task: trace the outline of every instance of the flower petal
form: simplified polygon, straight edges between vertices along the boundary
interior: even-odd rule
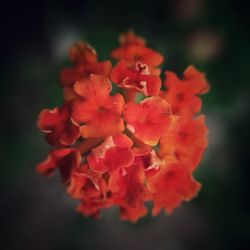
[[[146,144],[152,146],[156,145],[161,137],[167,132],[167,130],[171,123],[172,119],[170,114],[170,110],[169,106],[162,98],[158,97],[152,97],[144,99],[140,104],[129,103],[125,105],[124,118],[127,123],[126,127],[139,139]]]

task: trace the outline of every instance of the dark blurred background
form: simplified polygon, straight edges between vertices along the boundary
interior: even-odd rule
[[[1,113],[1,201],[0,205],[2,233],[1,249],[38,250],[125,249],[147,250],[246,249],[250,246],[249,179],[249,136],[250,120],[248,115],[249,93],[250,48],[249,13],[247,2],[232,0],[219,0],[125,1],[80,1],[52,0],[50,1],[8,1],[1,5]],[[203,188],[196,199],[179,207],[171,216],[160,215],[155,218],[149,216],[134,224],[122,222],[118,219],[118,211],[110,209],[102,214],[102,219],[98,221],[82,217],[74,211],[75,203],[68,198],[57,176],[49,179],[42,178],[35,173],[34,166],[45,157],[49,147],[36,127],[37,114],[42,108],[60,105],[62,101],[61,89],[58,85],[58,73],[61,67],[68,65],[67,50],[72,43],[81,40],[87,40],[96,48],[101,60],[107,59],[112,48],[117,47],[117,35],[130,29],[147,38],[149,46],[163,53],[166,57],[164,68],[174,70],[180,74],[190,63],[205,72],[211,84],[211,92],[203,97],[203,111],[206,115],[209,129],[209,146],[199,167],[195,173],[198,180],[203,184]]]

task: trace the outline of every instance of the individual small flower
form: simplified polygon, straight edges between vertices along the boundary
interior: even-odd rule
[[[87,159],[91,169],[96,172],[101,173],[109,172],[121,168],[128,167],[133,163],[134,159],[134,154],[131,148],[134,142],[128,137],[124,134],[118,133],[113,135],[106,138],[104,142],[97,147],[92,149],[90,154]]]
[[[113,204],[120,207],[120,215],[122,220],[129,220],[135,222],[141,217],[146,215],[147,211],[144,205],[144,202],[147,196],[147,191],[145,185],[145,176],[142,162],[136,159],[131,166],[125,169],[119,169],[110,173],[108,184],[109,191],[111,199]]]
[[[134,162],[123,177],[125,181],[125,188],[124,197],[122,202],[120,202],[120,215],[122,220],[129,220],[135,222],[140,218],[147,214],[147,210],[145,206],[145,202],[149,195],[148,191],[145,185],[146,181],[146,177],[143,164],[141,160],[137,157]]]
[[[75,65],[73,68],[66,68],[61,71],[60,76],[60,82],[61,86],[65,87],[66,86],[72,87],[76,81],[79,81],[90,75],[91,73],[105,76],[109,76],[110,72],[111,72],[112,66],[111,62],[109,61],[98,62],[97,58],[97,54],[95,50],[88,44],[84,43],[79,43],[70,48],[69,57],[71,60]]]
[[[72,123],[70,114],[71,104],[69,103],[65,103],[62,107],[58,108],[50,109],[44,109],[40,112],[37,123],[39,129],[43,131],[45,133],[45,137],[49,144],[53,146],[58,146],[69,145],[74,144],[79,137],[80,136],[78,127]]]
[[[81,160],[81,156],[80,152],[76,149],[72,148],[63,148],[61,149],[56,149],[51,151],[48,156],[46,160],[36,166],[36,170],[41,174],[45,176],[49,176],[53,175],[56,169],[58,169],[60,173],[62,181],[64,184],[68,184],[70,180],[72,172],[74,169],[78,168],[79,165]]]
[[[134,89],[142,93],[147,96],[158,95],[161,85],[161,80],[159,76],[151,74],[147,64],[144,64],[138,61],[134,66],[129,65],[126,61],[120,61],[113,69],[111,75],[111,81],[112,81],[117,84],[121,87],[130,89]]]
[[[194,170],[200,162],[203,153],[208,144],[207,139],[208,128],[205,125],[203,114],[195,118],[194,119],[190,113],[183,114],[179,120],[178,126],[161,138],[160,143],[160,151],[159,151],[161,159],[165,160],[169,162],[171,158],[173,163],[177,163],[185,164],[187,168],[190,172],[194,171]]]
[[[129,32],[126,34],[121,35],[120,40],[121,47],[114,49],[111,54],[111,57],[117,60],[124,60],[128,62],[129,63],[135,63],[139,61],[150,66],[155,67],[159,66],[162,62],[163,60],[163,56],[159,53],[145,46],[146,42],[142,39],[141,38],[136,36],[133,32]]]
[[[72,198],[79,199],[90,199],[102,196],[102,195],[105,196],[105,183],[104,179],[101,178],[101,176],[91,170],[87,164],[82,164],[77,168],[72,171],[71,179],[68,187],[67,192]]]
[[[138,104],[130,102],[125,105],[124,118],[127,123],[126,128],[131,132],[139,139],[146,144],[151,146],[155,146],[158,142],[161,137],[165,134],[172,121],[173,117],[171,115],[169,104],[163,99],[159,97],[153,96],[155,97],[150,97],[145,99]]]
[[[61,71],[60,76],[60,82],[61,86],[65,87],[66,86],[73,86],[76,81],[79,81],[87,77],[91,74],[96,74],[105,76],[109,76],[112,66],[110,61],[105,61],[103,62],[97,62],[92,64],[86,65],[80,65],[73,68],[66,68]]]
[[[134,162],[131,166],[127,171],[126,175],[123,176],[126,178],[126,191],[125,195],[124,200],[128,206],[135,208],[141,207],[143,206],[146,195],[146,189],[144,185],[146,179],[145,178],[145,174],[143,166],[140,161],[137,161],[136,158]]]
[[[175,73],[168,71],[165,72],[166,79],[164,83],[167,90],[161,92],[160,96],[164,98],[171,106],[174,114],[178,114],[184,110],[189,110],[193,114],[197,113],[201,108],[201,101],[198,95],[204,94],[209,90],[209,86],[204,74],[195,69],[193,66],[189,66],[184,72],[183,76],[184,76],[183,80],[178,79]]]
[[[162,208],[168,213],[172,213],[173,209],[180,205],[181,201],[187,201],[191,199],[196,195],[199,190],[201,186],[197,181],[195,181],[193,177],[189,174],[184,165],[178,164],[173,164],[168,166],[167,166],[160,171],[154,176],[147,181],[147,186],[149,190],[153,195],[154,207],[152,211],[153,215],[157,215]]]
[[[135,159],[133,163],[131,163],[129,167],[123,169],[119,169],[111,173],[110,174],[108,186],[109,189],[112,193],[114,202],[119,205],[124,204],[134,208],[143,206],[146,195],[146,189],[144,185],[145,181],[145,175],[143,166],[141,161]]]
[[[109,95],[112,87],[110,81],[105,77],[97,75],[91,74],[89,78],[78,82],[74,85],[74,89],[77,94],[82,97],[82,99],[76,100],[73,105],[72,116],[76,123],[80,124],[80,132],[81,136],[85,138],[96,137],[105,137],[115,133],[124,131],[124,125],[123,120],[121,117],[123,109],[124,104],[124,100],[122,95],[118,94],[111,96]]]

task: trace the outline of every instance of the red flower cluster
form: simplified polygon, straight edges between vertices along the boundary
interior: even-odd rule
[[[199,163],[207,143],[207,129],[204,122],[204,115],[197,115],[201,108],[200,95],[208,91],[209,85],[203,74],[190,65],[185,71],[183,79],[179,79],[174,72],[166,71],[163,85],[159,76],[161,72],[158,66],[163,62],[163,56],[157,52],[147,47],[145,40],[130,32],[120,36],[120,46],[112,51],[111,57],[119,61],[113,68],[110,61],[99,62],[95,51],[89,44],[79,43],[72,47],[69,52],[69,57],[73,64],[72,68],[63,69],[60,75],[60,81],[64,94],[64,102],[61,107],[41,110],[38,120],[38,127],[44,132],[47,142],[54,147],[50,152],[46,160],[39,164],[36,169],[42,175],[49,176],[58,170],[69,195],[74,199],[78,199],[80,203],[77,210],[86,216],[98,217],[101,209],[115,206],[119,206],[121,219],[134,222],[147,213],[146,202],[152,201],[154,205],[152,213],[156,215],[162,209],[169,213],[182,202],[192,199],[202,186],[191,175]],[[116,85],[120,93],[112,93],[112,84]]]

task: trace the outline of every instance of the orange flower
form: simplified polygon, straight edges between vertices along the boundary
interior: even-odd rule
[[[132,89],[134,89],[142,93],[147,96],[158,95],[161,85],[161,80],[159,76],[153,75],[151,74],[147,65],[140,62],[136,62],[135,67],[133,67],[124,61],[120,61],[113,69],[111,75],[111,81],[112,81],[117,84],[121,87]]]
[[[107,137],[103,143],[97,147],[92,149],[91,153],[87,159],[91,169],[96,172],[103,173],[112,171],[121,168],[130,166],[134,160],[134,155],[131,147],[133,144],[132,140],[124,134],[119,133],[112,136]]]
[[[113,203],[120,207],[120,216],[122,220],[129,220],[135,222],[140,218],[147,214],[147,210],[144,205],[145,200],[147,196],[147,191],[145,185],[144,186],[145,180],[145,176],[143,166],[141,161],[135,160],[133,164],[128,168],[124,171],[116,171],[111,174],[109,181],[109,188],[112,193],[112,197]]]
[[[88,77],[91,73],[105,76],[109,76],[110,73],[112,68],[112,65],[110,61],[98,62],[97,59],[97,54],[95,50],[88,44],[83,43],[79,43],[70,48],[69,57],[71,60],[75,65],[73,68],[66,68],[61,71],[60,76],[60,82],[61,86],[65,87],[66,86],[73,86],[76,81],[79,81],[86,77]]]
[[[142,162],[136,159],[128,168],[120,169],[110,173],[109,181],[108,186],[113,195],[113,199],[116,204],[121,204],[132,207],[140,207],[143,205],[146,194],[146,190],[144,186],[145,178],[144,170]]]
[[[57,169],[59,170],[62,180],[63,183],[66,184],[70,181],[71,174],[73,170],[79,166],[81,160],[81,156],[79,151],[75,149],[71,148],[63,148],[65,149],[60,149],[52,150],[48,156],[46,160],[36,166],[36,170],[41,174],[45,176],[51,176],[55,171]]]
[[[196,117],[198,118],[193,118],[190,113],[183,113],[179,121],[178,126],[173,130],[160,139],[160,153],[161,159],[165,159],[169,162],[172,156],[173,157],[171,162],[176,162],[181,163],[186,165],[187,169],[192,172],[196,168],[200,161],[203,153],[207,145],[207,129],[204,122],[204,115]]]
[[[74,144],[79,137],[79,128],[71,122],[70,115],[70,106],[72,106],[68,103],[65,103],[62,107],[58,108],[54,108],[53,110],[47,109],[42,110],[39,115],[39,117],[37,123],[38,128],[42,130],[45,134],[46,139],[51,146],[56,146],[69,145]]]
[[[73,68],[67,68],[63,69],[60,73],[60,82],[61,86],[73,86],[76,81],[79,81],[90,75],[91,73],[105,76],[109,76],[112,68],[112,65],[110,61],[105,61],[103,62],[96,62],[91,64],[83,65],[79,65]]]
[[[71,68],[63,69],[60,76],[60,82],[63,89],[64,104],[60,107],[53,110],[45,109],[40,112],[37,125],[44,132],[48,143],[54,147],[50,152],[46,160],[37,165],[36,171],[45,176],[51,176],[57,169],[69,196],[73,199],[77,199],[80,204],[77,209],[81,214],[95,218],[99,217],[101,210],[114,206],[119,208],[121,220],[127,220],[134,222],[148,213],[144,203],[152,202],[154,206],[152,212],[155,216],[162,208],[169,214],[184,201],[192,199],[197,193],[201,186],[193,177],[193,173],[200,161],[207,144],[207,129],[205,123],[205,116],[196,114],[201,108],[201,101],[198,96],[208,91],[209,85],[204,75],[191,66],[185,70],[183,80],[178,79],[175,73],[166,71],[165,90],[160,91],[161,87],[160,69],[156,68],[162,63],[164,57],[146,46],[146,41],[132,32],[120,35],[120,47],[112,51],[113,58],[120,60],[113,69],[109,61],[98,62],[97,54],[91,46],[85,43],[78,43],[69,50],[69,57],[74,66]],[[111,81],[121,88],[113,87]]]
[[[179,80],[175,73],[168,71],[165,72],[166,79],[164,84],[167,89],[166,91],[162,91],[160,95],[171,105],[174,114],[178,114],[184,110],[189,110],[193,114],[197,113],[201,108],[201,99],[196,95],[204,94],[209,90],[209,86],[204,74],[195,69],[193,66],[189,66],[184,72],[184,80]]]
[[[75,122],[79,124],[85,123],[80,126],[80,132],[81,136],[85,138],[94,137],[105,137],[110,135],[114,133],[123,131],[124,129],[123,119],[121,118],[122,110],[123,112],[124,101],[123,97],[119,94],[112,96],[109,95],[111,88],[111,84],[107,78],[102,76],[91,74],[89,78],[85,80],[79,81],[74,85],[74,89],[76,93],[82,97],[82,99],[76,100],[73,105],[72,116]]]
[[[84,164],[73,170],[71,178],[67,191],[69,195],[73,198],[78,199],[90,199],[102,196],[105,196],[105,182],[101,177],[101,176],[91,171],[91,170],[87,164]]]
[[[147,98],[140,102],[140,104],[136,104],[131,102],[126,104],[124,112],[124,118],[127,123],[126,127],[130,131],[139,139],[146,144],[152,146],[156,145],[161,137],[167,132],[167,130],[170,125],[172,120],[172,116],[170,114],[170,109],[169,105],[166,101],[159,97],[154,96]]]
[[[163,56],[159,53],[149,48],[145,47],[146,42],[142,38],[138,37],[131,32],[129,32],[126,34],[121,35],[120,40],[121,47],[114,49],[111,54],[111,57],[117,60],[124,60],[128,62],[129,63],[135,63],[139,61],[150,66],[155,67],[159,66],[162,62],[163,60]]]
[[[145,176],[142,162],[136,159],[133,164],[128,167],[124,169],[119,169],[110,173],[108,183],[109,195],[113,204],[120,207],[120,211],[121,219],[125,220],[129,220],[135,223],[139,218],[143,216],[147,213],[147,209],[143,206],[147,195],[147,191],[144,185],[145,181]]]
[[[148,179],[147,184],[148,189],[153,195],[154,207],[153,212],[154,216],[158,214],[161,208],[164,208],[166,212],[170,213],[183,201],[187,201],[193,198],[199,190],[201,186],[187,171],[184,165],[178,164],[174,164],[164,167],[158,174],[153,177]]]

